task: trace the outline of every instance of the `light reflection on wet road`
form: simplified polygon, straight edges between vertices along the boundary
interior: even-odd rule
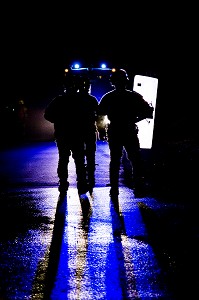
[[[180,299],[180,286],[173,290],[181,276],[178,274],[177,265],[182,263],[183,257],[178,260],[178,242],[183,243],[183,237],[175,243],[175,238],[179,238],[180,228],[175,228],[185,220],[184,212],[190,213],[189,205],[164,202],[150,196],[143,198],[135,198],[132,190],[121,183],[118,207],[109,199],[108,174],[108,167],[109,155],[107,144],[99,143],[97,152],[96,181],[96,186],[94,190],[94,198],[90,200],[90,207],[81,207],[75,184],[75,175],[74,162],[70,160],[70,187],[66,198],[61,204],[58,200],[57,180],[56,175],[57,151],[54,143],[48,142],[1,152],[1,190],[0,194],[2,207],[1,211],[0,256],[0,299],[4,300],[39,299],[51,300],[102,299],[145,299]],[[198,228],[192,223],[197,235]],[[178,212],[173,220],[173,211]],[[191,272],[188,267],[184,272]]]
[[[166,295],[166,291],[162,275],[151,246],[146,242],[147,236],[142,219],[139,212],[138,201],[132,199],[132,191],[123,187],[121,191],[122,198],[121,204],[120,213],[117,212],[109,199],[107,188],[98,188],[95,197],[91,203],[92,211],[87,229],[82,227],[82,220],[80,204],[75,190],[71,190],[67,202],[67,214],[62,249],[61,251],[62,255],[58,270],[58,274],[62,278],[58,278],[52,293],[53,299],[59,299],[61,291],[66,290],[61,299],[94,299],[146,299],[151,297],[158,298]],[[122,216],[123,204],[126,208]],[[147,198],[146,203],[152,201]],[[128,213],[131,215],[128,221]],[[131,226],[136,222],[136,226]],[[126,229],[126,223],[129,223]]]

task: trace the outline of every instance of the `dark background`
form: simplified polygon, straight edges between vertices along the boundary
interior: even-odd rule
[[[49,4],[24,4],[20,3],[4,6],[2,12],[4,19],[1,29],[1,42],[2,48],[1,62],[3,90],[7,98],[11,96],[25,97],[32,101],[39,102],[51,93],[59,83],[65,67],[73,61],[78,60],[87,65],[98,65],[103,59],[112,65],[118,65],[129,68],[136,73],[148,73],[158,75],[163,72],[164,68],[171,64],[171,59],[175,61],[177,40],[171,42],[175,29],[169,25],[163,21],[164,16],[163,11],[156,12],[153,7],[133,7],[124,3],[119,5],[114,4],[108,8],[102,1],[98,4],[75,3]]]
[[[130,75],[137,74],[157,77],[159,81],[156,118],[160,132],[167,136],[181,134],[191,135],[197,126],[197,98],[193,91],[194,85],[193,74],[197,69],[197,53],[195,33],[197,27],[195,25],[194,8],[182,7],[175,8],[169,4],[162,5],[141,3],[140,4],[122,1],[122,3],[109,3],[108,8],[106,2],[95,3],[77,2],[70,3],[66,2],[56,3],[43,2],[37,4],[36,2],[5,4],[2,10],[1,30],[1,105],[12,102],[18,99],[23,99],[27,106],[35,106],[43,109],[50,100],[56,95],[59,90],[63,74],[64,68],[77,59],[87,66],[97,67],[103,59],[111,66],[118,66],[126,69]]]

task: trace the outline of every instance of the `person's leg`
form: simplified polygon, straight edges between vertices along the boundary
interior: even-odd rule
[[[78,195],[85,194],[88,192],[88,186],[86,173],[85,162],[85,153],[84,146],[83,142],[76,142],[76,140],[73,144],[72,152],[72,156],[74,160],[76,168],[77,182]]]
[[[69,186],[68,177],[68,168],[69,160],[71,153],[70,149],[67,143],[64,139],[58,139],[57,138],[56,143],[58,150],[58,155],[59,153],[57,172],[59,180],[59,187],[58,187],[60,194],[66,194],[67,191]]]
[[[90,138],[87,142],[86,140],[86,146],[85,150],[86,156],[86,167],[88,182],[89,186],[89,190],[90,194],[92,194],[94,186],[95,186],[95,171],[96,163],[95,165],[96,159],[95,161],[96,147],[96,141],[95,136],[94,138]]]
[[[109,171],[110,183],[111,188],[110,191],[110,196],[113,197],[117,197],[119,194],[119,176],[120,164],[122,155],[122,151],[123,147],[118,140],[114,140],[110,138],[109,139],[110,157]]]
[[[133,182],[134,186],[138,188],[142,183],[142,163],[140,147],[139,140],[137,136],[138,135],[133,135],[126,138],[124,146],[127,154],[127,158],[128,158],[132,166]]]

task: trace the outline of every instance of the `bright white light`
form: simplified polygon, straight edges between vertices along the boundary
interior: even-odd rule
[[[74,66],[75,69],[79,69],[80,67],[80,66],[77,62]]]
[[[137,92],[142,95],[145,100],[152,105],[154,109],[153,114],[153,119],[145,119],[137,123],[139,131],[138,134],[139,139],[141,148],[150,149],[151,149],[152,145],[153,134],[154,126],[155,111],[156,105],[157,92],[158,84],[158,79],[156,78],[138,75],[137,74],[134,78],[133,90]]]
[[[103,122],[106,127],[109,123],[110,125],[110,121],[107,116],[107,115],[105,115],[103,121]]]
[[[102,65],[101,63],[101,68],[104,69],[106,68],[106,64],[104,62]]]

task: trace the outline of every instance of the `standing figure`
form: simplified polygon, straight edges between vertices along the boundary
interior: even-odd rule
[[[95,156],[96,152],[97,130],[97,125],[96,125],[98,113],[97,114],[98,108],[98,102],[96,97],[90,93],[91,84],[90,80],[87,76],[83,75],[78,77],[78,96],[82,105],[82,113],[84,117],[83,123],[81,125],[80,129],[83,136],[84,141],[85,153],[85,162],[90,195],[92,196],[93,192],[93,189],[95,185],[95,169],[96,163]]]
[[[142,186],[141,177],[142,179],[141,168],[141,162],[140,145],[138,135],[138,129],[136,123],[146,118],[152,118],[153,107],[150,106],[147,101],[145,101],[141,95],[134,91],[128,90],[127,88],[129,80],[128,76],[125,70],[121,69],[113,69],[110,78],[111,85],[115,88],[103,95],[99,103],[99,107],[98,111],[99,115],[106,115],[110,122],[107,130],[108,140],[110,151],[110,163],[109,167],[110,185],[110,194],[111,198],[118,198],[119,192],[119,173],[122,154],[124,149],[125,149],[128,158],[132,166],[133,180],[135,190],[135,194],[140,192]]]
[[[84,140],[81,131],[81,127],[84,117],[82,111],[82,104],[80,100],[77,96],[77,84],[75,75],[66,72],[64,80],[64,90],[63,94],[56,96],[49,104],[45,109],[44,118],[54,124],[54,134],[59,156],[58,161],[57,173],[59,178],[59,187],[58,187],[61,197],[66,195],[69,186],[68,177],[68,166],[71,153],[74,160],[76,169],[77,181],[77,187],[80,201],[85,198],[88,191],[88,186],[86,176],[86,172],[84,164]]]

